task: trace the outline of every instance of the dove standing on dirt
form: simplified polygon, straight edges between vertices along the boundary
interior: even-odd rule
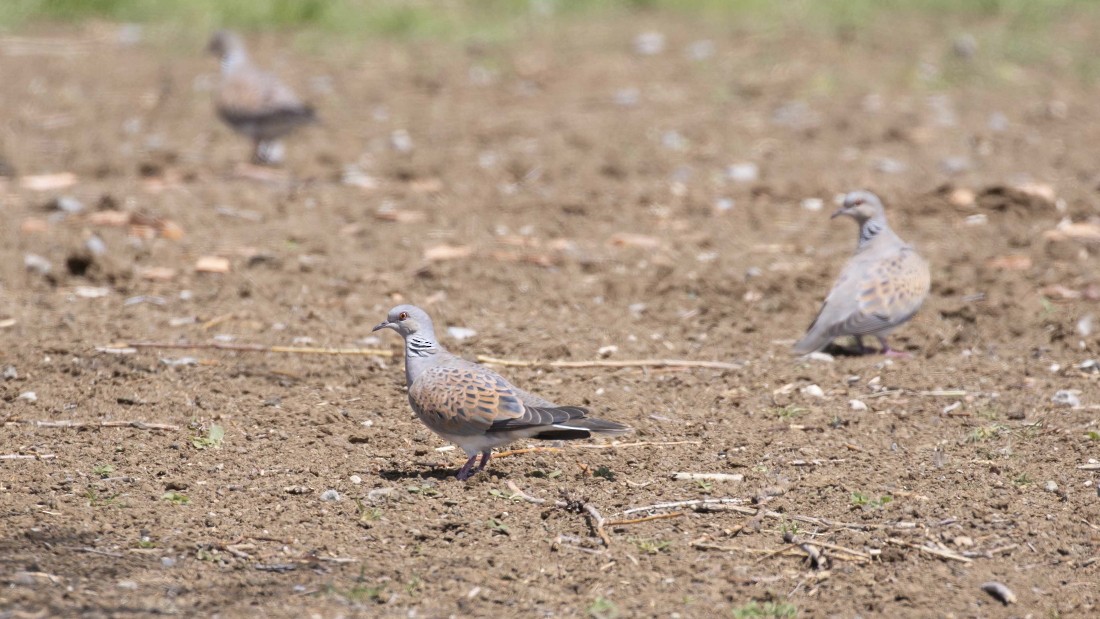
[[[842,207],[833,214],[833,218],[842,215],[850,217],[860,226],[856,253],[845,266],[805,336],[794,345],[794,352],[804,354],[820,350],[837,337],[854,335],[859,353],[866,353],[861,336],[874,336],[880,341],[883,354],[906,357],[906,353],[890,349],[885,336],[914,316],[927,296],[930,288],[929,267],[913,247],[900,239],[888,225],[880,198],[868,191],[855,191],[844,196]]]
[[[281,138],[300,126],[316,121],[313,107],[303,103],[293,91],[272,74],[258,69],[251,63],[241,37],[234,32],[223,30],[213,36],[207,48],[221,59],[221,74],[215,97],[216,112],[231,128],[253,140],[253,162],[259,164],[278,164],[282,157]]]
[[[486,466],[493,448],[506,445],[518,439],[565,440],[589,438],[594,433],[617,435],[632,431],[628,426],[587,416],[588,411],[581,407],[561,406],[515,387],[494,371],[450,353],[438,343],[432,322],[426,312],[412,305],[400,305],[390,310],[386,319],[372,330],[393,329],[405,339],[405,363],[409,402],[418,418],[430,429],[443,438],[458,445],[470,457],[457,473],[458,480],[465,480]],[[474,465],[480,452],[482,460],[475,470]]]

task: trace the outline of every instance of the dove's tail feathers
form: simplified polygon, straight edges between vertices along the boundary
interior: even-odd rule
[[[825,334],[816,332],[812,330],[793,345],[793,352],[799,355],[803,355],[819,351],[827,346],[833,338]]]
[[[597,418],[586,418],[588,417],[571,420],[561,424],[556,424],[556,428],[582,429],[592,433],[611,435],[621,435],[634,431],[631,427],[619,423]]]

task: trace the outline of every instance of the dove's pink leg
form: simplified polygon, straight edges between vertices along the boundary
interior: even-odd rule
[[[457,479],[461,481],[465,481],[475,472],[471,470],[477,458],[478,454],[475,453],[474,455],[470,456],[466,463],[460,468],[456,475]]]
[[[909,352],[892,349],[888,344],[886,338],[879,336],[878,339],[882,347],[881,353],[887,357],[908,358],[913,357]]]
[[[477,468],[474,472],[478,472],[485,468],[489,461],[491,457],[491,451],[482,451],[480,463]]]

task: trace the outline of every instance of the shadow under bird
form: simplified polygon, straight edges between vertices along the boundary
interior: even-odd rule
[[[223,30],[216,33],[209,42],[208,50],[220,58],[221,74],[215,97],[215,107],[220,118],[235,131],[253,139],[253,164],[278,164],[282,158],[283,149],[280,139],[299,127],[317,121],[312,107],[302,102],[296,94],[273,74],[260,70],[252,64],[242,38],[234,32]]]
[[[517,388],[496,372],[450,353],[438,342],[431,319],[422,309],[411,305],[400,305],[390,310],[386,319],[372,330],[392,329],[404,337],[406,376],[409,401],[418,418],[437,435],[459,446],[469,458],[457,473],[458,480],[465,480],[486,466],[493,448],[506,445],[520,439],[559,440],[587,439],[594,434],[620,435],[632,431],[629,426],[588,416],[586,408],[559,405]],[[480,453],[481,463],[474,467]]]
[[[808,331],[794,346],[794,353],[805,354],[823,349],[836,337],[855,336],[858,354],[866,353],[862,340],[862,336],[874,336],[880,341],[883,355],[906,356],[905,352],[890,349],[886,339],[889,334],[914,316],[926,298],[930,288],[930,277],[928,265],[911,246],[900,239],[888,225],[882,203],[875,194],[865,191],[855,191],[845,195],[842,206],[831,217],[846,216],[852,218],[859,226],[858,244],[854,255],[845,266]]]

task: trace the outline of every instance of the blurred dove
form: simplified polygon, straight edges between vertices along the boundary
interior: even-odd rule
[[[558,405],[514,386],[496,372],[450,353],[438,343],[431,319],[422,309],[411,305],[400,305],[390,310],[386,319],[372,330],[392,329],[404,337],[406,374],[409,401],[418,418],[435,433],[462,448],[469,458],[457,473],[458,480],[465,480],[486,466],[493,448],[506,445],[518,439],[565,440],[588,438],[594,433],[617,435],[632,431],[628,426],[587,416],[586,408]],[[473,468],[480,452],[481,464]]]
[[[251,138],[254,144],[253,162],[260,164],[277,164],[282,158],[282,146],[279,139],[300,126],[316,120],[313,108],[301,101],[293,91],[272,74],[258,69],[251,63],[241,37],[233,32],[222,29],[213,36],[207,48],[221,59],[221,75],[216,94],[215,103],[218,114],[232,129]]]
[[[907,354],[890,348],[885,338],[888,334],[913,317],[927,296],[930,288],[929,267],[912,246],[901,240],[887,224],[882,203],[875,194],[865,191],[855,191],[844,196],[842,207],[833,214],[833,218],[843,215],[853,218],[860,227],[856,253],[845,266],[805,336],[794,345],[794,352],[804,354],[820,350],[838,336],[855,336],[859,353],[866,352],[861,337],[867,335],[877,337],[882,347],[882,353],[891,356],[903,356]]]

